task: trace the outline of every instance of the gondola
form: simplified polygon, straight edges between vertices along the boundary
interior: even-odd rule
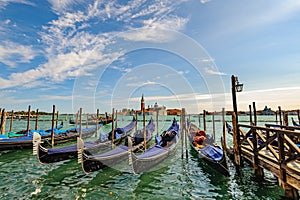
[[[81,163],[83,171],[86,173],[90,173],[101,169],[108,166],[108,167],[113,166],[119,163],[120,163],[128,158],[128,149],[127,142],[123,145],[118,146],[111,150],[107,152],[97,155],[88,155],[86,152],[85,144],[84,144],[83,140],[79,139],[78,144],[78,162]],[[136,151],[144,147],[144,128],[143,130],[139,130],[134,133],[133,136],[129,136],[128,138],[128,142],[133,140],[133,144],[131,144],[131,149],[132,151]],[[151,119],[146,127],[146,143],[147,143],[151,140],[155,127],[155,125],[151,117]]]
[[[195,125],[191,123],[188,123],[188,134],[187,134],[189,142],[192,148],[195,152],[197,152],[198,157],[203,160],[213,168],[220,172],[222,174],[226,176],[229,176],[230,174],[228,165],[227,160],[226,152],[221,147],[214,143],[213,139],[211,135],[205,133],[205,131],[201,130]]]
[[[132,147],[131,149],[131,142],[129,138],[129,163],[131,166],[134,173],[136,174],[150,170],[152,168],[160,163],[164,160],[169,156],[174,153],[179,142],[180,136],[179,124],[177,122],[175,118],[174,119],[172,123],[172,124],[168,129],[168,130],[163,132],[160,136],[156,136],[156,144],[146,150],[143,154],[137,155],[134,152]]]
[[[58,162],[65,160],[70,159],[77,157],[77,145],[71,145],[59,148],[50,148],[48,149],[44,147],[41,143],[42,143],[41,137],[38,133],[34,135],[33,144],[33,154],[37,156],[40,163],[45,163],[45,164],[49,163]],[[85,144],[85,148],[89,149],[89,153],[93,152],[93,151],[106,149],[110,147],[111,143],[108,137],[109,136],[103,137],[99,136],[102,137],[95,141],[86,142]],[[114,143],[118,143],[128,135],[132,130],[135,127],[136,121],[134,117],[133,119],[128,125],[123,128],[119,128],[115,129],[115,134],[116,140],[115,138]],[[78,136],[77,134],[73,139],[74,142]],[[85,129],[83,129],[83,137],[84,135]]]
[[[6,134],[5,133],[6,138],[12,138],[19,137],[30,136],[32,137],[34,132],[38,132],[39,134],[43,136],[47,136],[51,135],[52,129],[49,129],[45,130],[23,130],[16,132],[10,132]],[[60,122],[62,123],[58,125],[58,126],[54,128],[54,133],[57,134],[61,132],[63,132],[64,131],[60,131],[63,127],[63,122]]]
[[[30,131],[26,136],[9,138],[5,138],[0,140],[0,151],[7,150],[27,149],[29,148],[29,149],[33,147],[32,143],[33,139],[33,135],[35,131]],[[60,130],[54,129],[55,144],[65,142],[65,140],[71,138],[68,136],[72,135],[77,132],[76,128],[69,128],[71,129],[64,130]],[[43,133],[42,139],[45,140],[48,145],[50,145],[51,136],[51,132],[50,133],[44,134]],[[89,133],[88,131],[87,134]]]

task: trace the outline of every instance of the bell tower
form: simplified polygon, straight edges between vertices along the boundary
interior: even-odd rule
[[[141,104],[141,111],[143,111],[145,109],[144,96],[142,93]]]

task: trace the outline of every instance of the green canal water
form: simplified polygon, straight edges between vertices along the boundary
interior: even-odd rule
[[[137,175],[133,174],[131,169],[127,162],[121,164],[112,168],[107,168],[91,174],[85,174],[75,159],[53,164],[40,164],[36,157],[32,155],[32,150],[0,151],[0,199],[252,199],[283,199],[284,192],[278,185],[276,178],[271,174],[265,171],[265,177],[263,181],[256,180],[254,176],[253,170],[246,162],[239,176],[236,172],[233,163],[229,162],[230,166],[230,177],[224,177],[202,161],[188,148],[188,158],[181,159],[181,145],[179,145],[174,155],[166,160],[164,164],[156,167],[155,170],[145,173]],[[159,118],[159,133],[170,126],[173,116]],[[220,143],[220,138],[222,134],[221,116],[216,116],[216,134],[217,142]],[[275,116],[258,116],[259,124],[263,125],[275,120]],[[27,122],[24,120],[16,121],[13,126],[15,131],[26,129]],[[125,117],[123,118],[119,116],[118,126],[122,127],[130,122],[131,117]],[[51,125],[51,121],[41,121],[39,123],[40,128],[49,128]],[[207,116],[207,132],[212,132],[212,127],[211,116]],[[106,133],[112,128],[109,124],[100,129],[101,133]],[[197,116],[191,116],[189,119],[198,125],[198,120]],[[240,116],[240,120],[247,124],[248,116]],[[228,145],[232,145],[232,138],[228,134],[227,139]],[[65,128],[69,127],[68,121],[64,121]],[[31,127],[34,127],[35,122],[31,121]],[[142,127],[142,122],[139,122],[137,126]],[[203,121],[201,118],[201,126],[203,126]],[[229,121],[232,118],[227,115]],[[9,125],[7,121],[7,130]]]

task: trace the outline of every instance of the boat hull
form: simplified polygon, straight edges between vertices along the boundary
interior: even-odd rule
[[[206,145],[210,147],[208,148],[215,149],[216,151],[220,151],[220,149],[223,153],[221,159],[217,160],[212,159],[212,158],[205,154],[204,148],[202,149],[199,148],[194,145],[192,136],[190,134],[191,131],[197,131],[201,130],[199,129],[193,124],[191,124],[190,127],[188,134],[188,138],[191,148],[192,146],[193,151],[197,153],[198,158],[202,160],[208,164],[212,168],[224,175],[227,176],[231,175],[230,174],[227,162],[227,159],[226,152],[218,146],[217,146],[213,144],[208,144]]]
[[[180,134],[179,127],[176,121],[174,120],[171,127],[168,130],[168,131],[172,130],[177,132],[176,136],[173,139],[170,143],[170,144],[164,147],[162,147],[159,143],[154,146],[151,147],[146,151],[142,154],[138,156],[134,154],[135,153],[131,151],[129,155],[129,161],[133,171],[136,174],[148,171],[163,162],[163,161],[174,153],[179,142]]]
[[[128,159],[128,147],[124,145],[119,146],[105,153],[94,156],[88,156],[86,153],[86,149],[81,148],[84,146],[84,142],[81,140],[78,145],[79,147],[78,158],[79,156],[79,162],[81,162],[83,171],[86,173],[89,173],[97,171],[106,167],[112,167]],[[147,135],[146,139],[146,143],[147,143],[151,140],[155,125],[152,121],[147,125],[146,130]],[[144,147],[144,141],[133,146],[129,145],[131,151],[135,152]],[[131,139],[129,139],[128,143],[131,143]]]

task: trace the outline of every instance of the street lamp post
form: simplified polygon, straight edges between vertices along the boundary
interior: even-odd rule
[[[232,95],[233,103],[233,107],[236,117],[236,122],[238,123],[237,107],[236,92],[241,92],[243,89],[243,84],[239,83],[238,81],[238,77],[235,77],[233,74],[231,78],[232,84]]]
[[[243,89],[243,84],[239,83],[238,81],[238,77],[236,77],[233,75],[231,76],[232,86],[232,92],[233,108],[235,115],[235,124],[232,125],[236,128],[234,138],[235,136],[236,143],[234,144],[239,146],[236,147],[238,148],[235,148],[237,152],[234,153],[238,156],[234,158],[236,158],[239,159],[235,161],[236,163],[236,165],[240,165],[240,145],[238,145],[238,142],[240,141],[240,134],[238,128],[238,116],[237,105],[236,92],[241,92]]]

